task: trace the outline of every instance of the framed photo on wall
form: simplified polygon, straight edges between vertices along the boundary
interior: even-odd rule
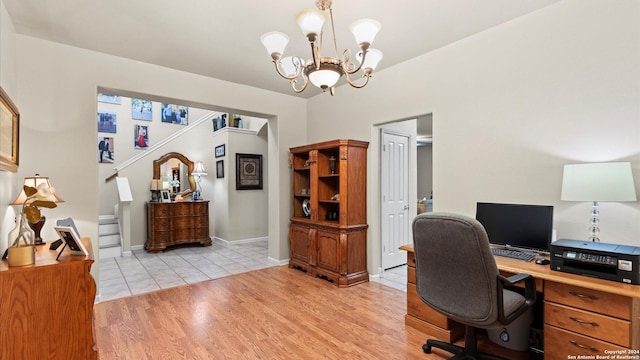
[[[148,100],[138,99],[131,99],[131,113],[132,119],[148,121],[152,121],[152,102]]]
[[[215,149],[215,156],[216,158],[225,156],[225,144],[221,144],[223,145],[216,146]]]
[[[224,164],[223,160],[220,160],[216,162],[216,178],[224,178]]]
[[[0,86],[0,170],[12,172],[17,172],[18,168],[19,148],[19,113],[17,107],[11,100],[6,92]]]
[[[236,153],[236,190],[246,190],[263,189],[262,164],[262,155]]]

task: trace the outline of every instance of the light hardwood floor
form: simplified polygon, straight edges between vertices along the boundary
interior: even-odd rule
[[[404,324],[407,293],[372,281],[348,288],[338,288],[325,280],[312,277],[300,271],[283,266],[279,266],[101,303],[95,305],[95,329],[100,359],[346,359],[444,359],[450,355],[435,349],[432,354],[424,354],[421,347],[426,338],[425,334]],[[482,350],[495,352],[496,345],[484,341],[478,346]]]

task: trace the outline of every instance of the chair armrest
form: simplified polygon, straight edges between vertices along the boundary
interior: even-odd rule
[[[498,293],[498,309],[499,321],[504,324],[508,324],[515,320],[518,316],[528,310],[536,301],[536,290],[534,278],[530,274],[520,273],[507,278],[501,275],[498,275],[498,285],[497,289]],[[505,285],[514,285],[523,281],[525,282],[525,302],[516,310],[510,314],[504,314],[503,291]]]

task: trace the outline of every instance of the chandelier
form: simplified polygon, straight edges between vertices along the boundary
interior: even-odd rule
[[[353,34],[360,49],[355,56],[360,65],[356,66],[351,60],[351,51],[347,49],[343,51],[341,58],[338,54],[331,0],[316,0],[315,4],[318,10],[313,9],[302,12],[297,16],[296,21],[307,38],[311,46],[312,57],[307,60],[294,56],[282,57],[289,40],[288,36],[281,32],[269,32],[261,35],[261,41],[272,58],[277,73],[289,81],[294,92],[299,93],[305,90],[309,82],[325,91],[329,89],[330,93],[334,96],[335,86],[339,79],[344,75],[348,84],[356,88],[363,88],[368,82],[371,74],[383,56],[381,51],[369,47],[382,26],[378,21],[367,19],[356,20],[349,28]],[[322,57],[323,29],[326,18],[324,14],[328,9],[329,13],[335,53],[335,57]],[[354,81],[351,77],[360,71],[362,70],[362,79]],[[302,80],[302,85],[298,88],[298,82]]]

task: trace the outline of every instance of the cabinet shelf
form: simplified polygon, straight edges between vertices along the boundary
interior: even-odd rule
[[[352,140],[334,140],[325,142],[290,148],[292,169],[292,214],[289,232],[290,244],[290,258],[289,267],[302,269],[309,274],[327,279],[340,287],[347,287],[368,281],[366,254],[366,164],[367,142]],[[311,211],[309,217],[303,217],[302,203],[307,200]],[[330,200],[339,193],[341,200]]]

